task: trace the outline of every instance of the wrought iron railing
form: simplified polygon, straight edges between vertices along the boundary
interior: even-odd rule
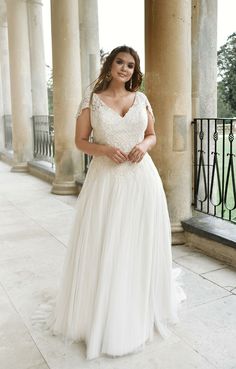
[[[236,223],[236,184],[235,180],[236,174],[236,119],[218,119],[202,118],[200,119],[194,119],[193,123],[194,127],[194,208],[199,211]]]
[[[54,137],[53,120],[53,116],[42,115],[38,116],[33,116],[33,126],[34,148],[34,158],[40,160],[46,161],[51,163],[53,168],[54,164],[54,156],[55,152],[54,145]]]
[[[86,175],[91,161],[92,160],[92,156],[85,153],[83,155],[83,170],[85,175]],[[90,143],[94,142],[93,137],[93,136],[92,134],[89,138],[89,142],[92,142]]]
[[[12,145],[12,116],[10,115],[5,115],[3,116],[4,126],[4,133],[5,145],[5,149],[10,150],[12,150],[13,146]]]
[[[83,154],[83,171],[86,176],[86,172],[87,173],[89,167],[90,161],[91,163],[92,156],[91,156],[87,154]]]
[[[53,119],[53,115],[48,116],[46,115],[38,115],[32,117],[33,127],[33,135],[34,155],[34,159],[39,160],[46,161],[51,163],[53,168],[55,164],[54,159],[55,153],[54,136]],[[11,150],[13,149],[12,142],[12,115],[3,115],[4,123],[5,149]],[[91,155],[83,154],[83,169],[85,176],[92,158]],[[91,142],[93,141],[92,136],[89,141]]]

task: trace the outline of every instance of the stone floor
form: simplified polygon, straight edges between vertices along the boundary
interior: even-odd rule
[[[76,198],[72,196],[60,197],[50,193],[51,185],[27,174],[11,173],[9,166],[0,162],[0,369],[149,369],[236,369],[236,270],[195,250],[182,246],[173,246],[173,265],[182,268],[182,280],[188,299],[181,305],[180,316],[181,322],[172,329],[173,334],[168,340],[163,340],[156,336],[153,342],[147,345],[142,352],[116,359],[105,357],[90,361],[85,361],[85,350],[83,345],[69,345],[32,325],[32,319],[40,304],[48,302],[56,293],[66,248],[65,247],[73,216],[73,208]]]

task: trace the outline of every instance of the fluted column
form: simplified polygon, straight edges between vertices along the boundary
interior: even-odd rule
[[[151,154],[162,178],[167,198],[172,228],[173,244],[184,243],[184,236],[180,221],[191,216],[191,91],[191,0],[145,0],[145,36],[146,58],[145,85],[147,94],[153,106],[157,121],[157,144]]]
[[[52,189],[52,193],[63,194],[70,194],[78,192],[73,178],[77,170],[79,157],[79,153],[75,146],[74,140],[75,130],[75,117],[81,97],[80,60],[79,25],[78,13],[78,0],[72,0],[69,2],[66,0],[51,0],[52,29],[53,72],[53,82],[54,86],[53,95],[54,107],[53,105],[54,115],[55,143],[56,176]]]
[[[28,17],[29,29],[30,51],[31,73],[32,95],[32,105],[33,115],[48,115],[48,103],[47,92],[46,73],[45,66],[44,43],[43,36],[42,13],[42,7],[43,5],[42,0],[28,0]]]
[[[7,7],[8,31],[9,46],[10,66],[11,97],[12,103],[13,140],[14,162],[13,171],[27,171],[27,162],[33,158],[33,147],[32,124],[31,120],[32,112],[32,102],[31,87],[30,68],[29,45],[27,11],[26,1],[22,0],[7,0]]]
[[[192,96],[193,118],[198,117],[217,117],[217,0],[192,0]]]
[[[99,40],[98,17],[98,7],[97,0],[79,0],[79,9],[80,34],[81,56],[82,84],[83,92],[98,76],[100,65],[100,55]]]

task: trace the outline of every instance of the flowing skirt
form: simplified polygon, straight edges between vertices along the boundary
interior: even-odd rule
[[[165,338],[169,333],[168,324],[178,322],[177,310],[180,301],[185,298],[185,294],[175,279],[172,268],[171,233],[166,198],[157,169],[147,153],[140,163],[134,164],[129,162],[118,165],[103,157],[97,157],[92,160],[82,189],[77,201],[76,212],[65,261],[53,322],[51,327],[54,334],[60,334],[74,341],[85,341],[87,348],[87,359],[93,359],[103,353],[114,356],[118,356],[133,352],[152,339],[155,330]]]

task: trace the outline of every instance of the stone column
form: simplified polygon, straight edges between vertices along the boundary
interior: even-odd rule
[[[217,0],[192,0],[192,110],[193,118],[200,117],[217,117]]]
[[[5,146],[4,128],[4,124],[3,117],[4,113],[3,102],[3,97],[2,80],[2,76],[0,72],[0,152],[4,150]],[[0,39],[0,47],[1,45],[1,37]],[[1,58],[0,60],[0,68],[1,66]]]
[[[192,118],[203,117],[213,118],[217,116],[217,0],[192,0]],[[213,162],[213,155],[209,154],[214,151],[215,142],[213,138],[213,125],[210,125],[209,144],[207,139],[208,135],[208,128],[206,122],[202,126],[204,135],[203,143],[204,159],[207,165],[209,160],[210,177],[212,174],[211,170]],[[203,203],[203,210],[208,212],[208,205],[211,212],[215,210],[210,201],[208,202]],[[205,187],[200,185],[198,196],[203,199],[205,195]],[[214,192],[215,199],[217,197],[217,187]]]
[[[6,6],[5,2],[1,2],[0,12],[1,16],[0,23],[0,53],[1,63],[2,85],[2,89],[3,93],[2,100],[3,104],[4,114],[10,115],[11,113],[11,103],[10,80],[9,57],[8,34],[7,15],[6,10]]]
[[[14,162],[13,171],[27,171],[27,162],[33,158],[33,145],[32,124],[31,120],[32,112],[32,101],[31,88],[30,67],[29,46],[28,29],[27,10],[26,1],[22,0],[7,0],[7,7],[8,31],[9,46],[10,68],[11,95],[12,105],[13,139]]]
[[[80,53],[78,7],[78,0],[72,0],[69,2],[66,0],[51,0],[52,29],[52,38],[54,90],[53,94],[54,108],[55,147],[56,153],[55,157],[56,165],[56,174],[52,189],[52,193],[63,194],[70,194],[77,193],[77,189],[74,179],[74,175],[77,169],[77,163],[80,159],[78,150],[76,149],[74,141],[75,129],[75,117],[81,97],[80,60]]]
[[[11,115],[11,106],[10,83],[9,59],[8,39],[7,16],[6,9],[6,5],[3,0],[0,4],[0,80],[1,80],[0,84],[1,88],[0,95],[0,105],[1,103],[0,112],[1,120],[0,124],[1,138],[0,148],[3,153],[5,150],[5,134],[4,119],[4,115]]]
[[[80,35],[81,55],[82,87],[83,91],[98,77],[100,66],[100,55],[99,40],[98,17],[98,9],[97,0],[79,0],[79,11],[80,17],[79,21],[80,25]]]
[[[29,30],[30,50],[31,72],[32,96],[32,105],[33,115],[48,115],[48,103],[47,92],[46,71],[45,66],[44,43],[43,36],[42,13],[42,7],[43,5],[42,0],[28,0],[28,16]]]
[[[185,242],[181,220],[191,217],[191,90],[191,0],[145,0],[145,31],[146,61],[145,82],[146,92],[153,106],[156,119],[157,143],[151,154],[162,178],[167,198],[172,228],[173,244],[179,244]]]

